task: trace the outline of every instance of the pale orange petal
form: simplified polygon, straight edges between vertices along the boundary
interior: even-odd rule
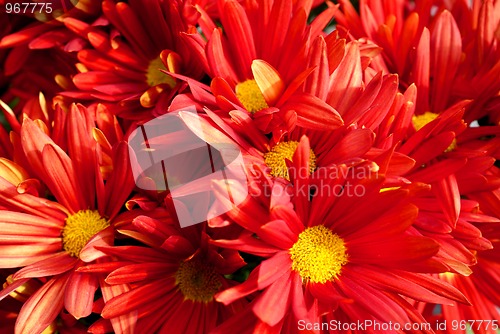
[[[263,60],[258,59],[253,61],[251,66],[254,78],[266,101],[268,105],[273,106],[278,100],[284,90],[284,83],[279,74],[272,66]]]

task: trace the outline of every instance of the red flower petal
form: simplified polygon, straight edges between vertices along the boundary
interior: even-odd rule
[[[236,0],[220,0],[220,10],[225,14],[221,17],[223,26],[225,27],[225,31],[231,44],[232,45],[237,46],[237,51],[233,55],[236,61],[235,66],[244,74],[245,78],[240,78],[241,81],[246,78],[251,78],[250,65],[251,67],[252,60],[256,59],[255,44],[253,38],[253,34],[249,20],[243,7]]]
[[[115,317],[110,320],[113,328],[116,333],[129,334],[135,333],[135,328],[137,320],[137,312],[132,312],[128,314],[123,316]],[[104,280],[100,278],[100,285],[103,296],[104,301],[107,302],[115,297],[130,291],[129,285],[114,285],[112,286],[104,282]]]
[[[284,317],[290,306],[290,296],[291,282],[290,271],[288,274],[283,276],[268,287],[253,305],[252,310],[259,319],[271,326],[277,325]]]
[[[43,162],[45,171],[48,178],[49,186],[57,199],[74,213],[87,208],[87,205],[78,187],[77,176],[69,157],[57,147],[52,145],[47,145],[43,148],[41,161]]]
[[[233,87],[239,82],[238,78],[234,71],[230,62],[224,52],[222,41],[221,32],[219,29],[215,29],[212,34],[212,36],[209,40],[206,47],[206,55],[209,67],[212,71],[211,76],[214,78],[220,77],[228,81],[229,84]]]
[[[105,196],[106,210],[105,215],[111,220],[115,217],[122,207],[128,197],[135,186],[130,165],[128,146],[125,142],[120,142],[113,148],[113,172],[107,181],[105,187]],[[116,191],[116,189],[120,189],[120,191]]]
[[[72,104],[67,118],[68,122],[67,129],[68,147],[76,174],[79,176],[78,180],[78,188],[82,193],[86,203],[89,205],[88,209],[93,209],[95,200],[95,169],[96,161],[95,142],[92,137],[92,131],[93,125],[87,114],[89,113],[84,106]]]
[[[78,260],[78,259],[70,256],[66,251],[62,251],[51,256],[43,260],[37,262],[31,265],[27,266],[15,273],[13,277],[14,279],[29,278],[34,278],[51,276],[58,275],[70,270],[74,267]]]
[[[457,221],[460,213],[461,197],[456,178],[454,174],[451,174],[432,184],[432,189],[441,205],[444,212],[450,223],[452,227],[455,227]]]
[[[383,231],[373,235],[373,241],[369,243],[367,242],[356,243],[355,239],[346,244],[349,262],[356,263],[365,263],[369,264],[393,267],[400,267],[404,265],[410,267],[412,263],[430,258],[438,252],[439,246],[437,242],[429,238],[407,236],[403,236],[396,239],[385,240]]]
[[[294,110],[297,114],[297,125],[306,128],[317,130],[333,130],[343,125],[344,123],[338,112],[332,107],[313,95],[303,94],[299,94],[289,98],[287,102],[282,106],[282,110]]]
[[[445,10],[439,14],[436,20],[431,33],[431,55],[433,55],[433,59],[431,59],[431,67],[433,70],[433,82],[430,93],[431,99],[431,110],[438,111],[444,110],[448,101],[452,87],[449,83],[455,77],[462,54],[462,40],[459,29],[452,15],[449,11]]]
[[[309,67],[314,67],[317,69],[308,78],[305,85],[304,91],[316,96],[322,100],[326,100],[328,93],[329,83],[330,77],[327,46],[323,37],[319,36],[315,41],[310,52],[311,58],[309,62]]]
[[[362,74],[359,47],[356,42],[346,44],[346,53],[342,61],[332,75],[330,81],[332,85],[329,96],[327,100],[328,104],[337,110],[341,115],[347,113],[349,109],[359,97],[362,91]]]
[[[284,221],[288,224],[288,228],[296,235],[300,234],[304,229],[304,225],[297,215],[295,211],[287,206],[282,205],[278,205],[273,207],[271,211],[271,219],[280,219]]]
[[[79,256],[80,259],[85,262],[91,262],[106,255],[106,254],[99,250],[98,247],[109,246],[113,244],[114,240],[114,229],[110,226],[93,236],[81,250]]]
[[[226,240],[222,239],[212,240],[211,242],[216,245],[227,248],[241,251],[257,255],[257,256],[268,257],[282,250],[257,239],[250,234],[246,234],[234,240]]]
[[[278,100],[282,94],[284,90],[284,83],[279,74],[272,66],[263,60],[257,59],[252,62],[251,68],[256,82],[266,101],[268,105],[273,106]]]
[[[165,290],[176,289],[172,278],[166,278],[163,280],[158,280],[151,283],[145,284],[124,293],[119,294],[107,301],[104,308],[101,313],[102,317],[109,319],[117,317],[138,309],[141,305],[145,305],[153,303],[156,300],[160,298],[165,298]],[[157,288],[160,283],[162,285],[161,289]]]
[[[227,305],[238,299],[248,295],[258,290],[262,290],[272,284],[286,275],[288,277],[291,266],[291,260],[288,251],[284,251],[278,253],[271,258],[262,262],[258,267],[253,270],[247,280],[239,285],[233,287],[223,291],[215,295],[216,300]]]
[[[292,247],[294,243],[297,239],[297,234],[291,231],[290,227],[288,225],[284,220],[275,220],[270,222],[263,225],[258,233],[259,237],[266,242],[276,246],[283,249],[288,249]]]
[[[68,280],[68,284],[66,287],[64,302],[65,307],[71,315],[78,319],[89,316],[91,314],[94,300],[94,296],[98,286],[98,280],[97,276],[91,273],[83,273],[73,272]]]

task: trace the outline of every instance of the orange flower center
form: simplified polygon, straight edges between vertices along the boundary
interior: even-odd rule
[[[219,290],[222,285],[220,278],[214,267],[197,260],[192,260],[181,263],[179,268],[175,275],[176,283],[186,299],[196,302],[203,302],[207,303],[212,301],[214,296]]]
[[[254,113],[269,107],[267,104],[263,95],[255,80],[251,79],[240,83],[236,85],[235,91],[237,97],[242,104],[250,113]]]
[[[419,130],[429,123],[436,119],[436,118],[440,115],[432,112],[425,112],[424,114],[418,115],[414,115],[412,118],[412,122],[414,126],[417,131]],[[446,152],[450,152],[454,150],[457,146],[457,143],[455,138],[450,145],[445,151]]]
[[[149,86],[152,87],[162,84],[166,84],[173,88],[176,83],[174,79],[170,76],[159,70],[167,70],[161,59],[157,57],[150,62],[146,72],[146,81]]]
[[[347,257],[345,244],[342,238],[335,234],[328,228],[322,225],[307,228],[299,234],[298,239],[289,251],[292,262],[292,269],[300,274],[303,282],[322,283],[333,280],[339,276],[341,272],[342,266],[348,262]]]
[[[281,177],[290,180],[288,170],[285,159],[292,161],[293,156],[298,146],[299,142],[295,141],[289,141],[287,142],[282,142],[273,147],[270,151],[264,154],[264,160],[266,164],[271,170],[270,174],[276,177]],[[311,148],[309,159],[309,173],[312,174],[316,168],[316,156]]]
[[[100,216],[99,212],[92,210],[81,210],[76,213],[67,217],[66,220],[66,224],[62,231],[63,247],[71,256],[78,257],[82,249],[92,237],[109,226],[110,225],[108,221]]]

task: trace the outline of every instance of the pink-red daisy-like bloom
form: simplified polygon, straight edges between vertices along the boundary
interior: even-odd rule
[[[500,184],[493,165],[498,158],[499,126],[470,127],[470,123],[484,116],[495,103],[498,93],[499,58],[496,45],[498,38],[489,33],[498,27],[498,16],[493,14],[495,6],[492,1],[474,1],[472,11],[465,2],[457,1],[450,11],[439,9],[435,15],[430,14],[432,1],[406,12],[404,2],[393,3],[397,6],[385,6],[379,1],[362,3],[361,11],[363,26],[353,24],[356,20],[347,3],[343,4],[344,16],[339,17],[344,25],[352,27],[356,37],[368,36],[385,48],[382,52],[384,62],[373,61],[373,68],[395,71],[400,75],[403,88],[414,82],[418,91],[414,111],[410,108],[399,114],[389,113],[377,130],[376,146],[387,148],[401,142],[396,150],[416,160],[415,167],[404,176],[413,182],[426,182],[433,187],[425,200],[419,204],[420,211],[416,226],[421,233],[436,240],[440,245],[438,256],[455,274],[441,275],[460,290],[475,285],[475,268],[481,268],[476,253],[488,252],[492,245],[471,222],[480,221],[491,222],[491,217],[478,215],[472,220],[465,219],[470,215],[467,202],[460,199],[479,194],[478,198],[493,198]],[[489,296],[481,296],[479,290],[471,289],[475,292],[467,296],[473,305],[462,308],[446,307],[445,318],[448,322],[459,319],[456,312],[479,320],[485,317],[491,320],[491,312],[495,312],[495,307],[488,309],[484,307]]]
[[[145,216],[137,216],[131,225],[118,227],[119,232],[129,236],[149,246],[129,246],[99,247],[102,251],[116,258],[116,262],[108,262],[102,265],[92,264],[79,270],[85,272],[102,271],[114,269],[105,280],[109,285],[126,284],[131,285],[131,290],[107,301],[102,311],[102,316],[109,319],[129,315],[137,319],[137,326],[143,333],[206,333],[236,313],[242,311],[246,303],[242,301],[228,306],[214,300],[214,294],[237,284],[223,277],[232,273],[245,264],[237,251],[220,248],[210,244],[208,235],[204,232],[205,224],[180,229],[167,213],[164,219],[158,220]]]
[[[499,129],[492,126],[468,128],[463,120],[464,109],[468,104],[468,100],[452,106],[438,115],[433,113],[427,112],[421,115],[414,115],[413,108],[391,110],[379,127],[375,130],[376,136],[375,146],[386,149],[395,146],[397,151],[406,155],[415,160],[414,167],[402,175],[413,182],[423,182],[432,185],[432,191],[448,220],[450,227],[454,228],[460,213],[460,196],[466,196],[470,193],[493,191],[499,186],[499,178],[489,172],[493,166],[498,155]]]
[[[221,77],[233,90],[240,83],[254,79],[255,71],[252,73],[251,65],[253,60],[260,59],[268,63],[278,71],[286,82],[290,82],[305,69],[307,53],[306,44],[318,36],[333,17],[337,7],[328,2],[330,7],[308,25],[307,18],[310,13],[312,1],[305,1],[299,5],[294,5],[292,1],[279,0],[275,1],[261,0],[250,3],[245,2],[241,4],[234,0],[217,0],[221,23],[224,28],[224,34],[209,17],[202,12],[200,17],[199,24],[208,41],[203,41],[199,35],[188,35],[201,61],[211,78]],[[280,49],[279,53],[274,51]]]
[[[50,3],[51,12],[41,9],[42,4],[26,7],[27,3],[18,3],[20,14],[13,9],[11,15],[7,15],[2,11],[2,31],[0,31],[0,49],[2,68],[2,74],[10,81],[4,92],[0,88],[0,96],[3,101],[12,105],[14,110],[18,115],[31,109],[40,92],[44,93],[49,101],[62,90],[71,90],[75,89],[71,82],[71,78],[76,72],[76,57],[68,51],[78,51],[85,45],[85,41],[73,32],[65,27],[61,21],[63,17],[72,17],[86,21],[95,20],[100,12],[100,2],[85,0],[75,4],[68,1],[55,1]],[[69,100],[60,98],[60,102],[65,102],[69,107]]]
[[[293,128],[296,122],[299,126],[314,126],[318,127],[337,126],[342,123],[336,111],[315,97],[308,94],[293,95],[301,92],[300,88],[311,71],[307,63],[308,45],[317,36],[322,34],[322,30],[331,19],[336,7],[329,3],[330,7],[308,25],[307,18],[312,5],[311,1],[295,5],[290,1],[270,1],[264,0],[253,3],[239,3],[233,0],[220,0],[218,4],[223,30],[217,27],[210,17],[200,10],[201,14],[199,24],[207,39],[206,41],[198,34],[185,34],[185,39],[192,46],[193,54],[197,55],[212,80],[209,88],[186,79],[191,88],[191,94],[180,98],[177,105],[189,103],[214,110],[220,110],[227,116],[234,110],[249,113],[260,130],[267,134],[278,128]],[[314,106],[316,110],[314,114],[308,111],[308,106]],[[280,54],[273,51],[277,49],[282,49]],[[206,90],[212,93],[207,95]]]
[[[98,162],[97,145],[92,137],[93,122],[85,107],[73,105],[67,119],[66,126],[68,133],[68,155],[44,132],[45,128],[42,122],[25,119],[20,131],[20,152],[15,156],[24,168],[11,163],[3,163],[3,174],[11,178],[0,177],[1,190],[0,203],[3,209],[0,213],[2,226],[0,236],[0,268],[22,268],[13,275],[14,282],[0,293],[3,298],[32,278],[47,278],[46,282],[24,303],[16,322],[15,333],[39,332],[48,327],[64,307],[75,318],[85,317],[91,314],[95,290],[99,287],[98,276],[78,273],[74,269],[105,255],[92,247],[97,244],[112,244],[114,237],[113,221],[117,216],[134,185],[129,167],[127,144],[121,142],[114,146],[113,153],[113,171],[104,182]],[[23,191],[14,180],[25,179],[27,174],[37,177],[56,201],[39,197],[35,191]],[[116,192],[118,185],[123,191]]]
[[[234,221],[246,229],[245,240],[222,240],[214,242],[227,247],[237,248],[248,242],[245,251],[267,257],[250,275],[244,283],[217,294],[216,299],[227,304],[262,289],[252,305],[252,312],[274,332],[279,332],[283,326],[296,326],[296,322],[284,324],[284,320],[305,319],[316,321],[321,314],[332,312],[352,321],[367,319],[403,324],[426,322],[402,296],[409,297],[419,300],[437,300],[441,303],[454,303],[446,298],[457,301],[467,302],[459,292],[448,285],[423,273],[445,271],[444,267],[433,259],[439,247],[432,239],[420,236],[412,227],[419,209],[408,201],[408,190],[399,189],[381,192],[383,176],[376,173],[378,165],[373,162],[365,161],[354,167],[357,173],[348,176],[326,177],[320,180],[299,176],[293,180],[293,196],[290,202],[271,198],[271,207],[266,207],[254,202],[247,213],[240,210],[228,213]],[[309,165],[310,149],[306,137],[301,140],[292,163],[296,167]],[[283,192],[274,192],[275,196],[283,196]]]
[[[187,24],[182,15],[184,1],[151,1],[145,2],[133,1],[129,3],[106,0],[102,2],[103,15],[110,24],[104,27],[94,26],[72,18],[63,19],[66,26],[88,41],[90,46],[78,52],[79,73],[73,77],[73,81],[78,90],[62,92],[62,95],[82,101],[106,103],[113,112],[123,117],[138,119],[151,117],[151,113],[164,114],[171,99],[183,85],[159,70],[167,70],[174,73],[181,73],[198,79],[202,73],[201,67],[192,60],[192,56],[187,46],[180,37],[181,33],[196,29]]]
[[[266,150],[268,140],[272,146],[281,141],[292,138],[295,142],[303,132],[309,135],[313,143],[313,151],[315,142],[321,142],[328,137],[327,133],[340,127],[344,124],[349,125],[358,122],[368,127],[377,128],[396,101],[398,81],[397,77],[392,75],[383,76],[379,74],[364,83],[361,51],[358,43],[348,43],[335,37],[326,39],[317,37],[309,54],[308,69],[278,95],[278,100],[274,106],[257,112],[241,106],[241,98],[255,98],[248,95],[238,97],[230,91],[229,86],[216,78],[212,82],[211,95],[208,88],[189,81],[193,94],[179,95],[173,102],[169,110],[196,107],[198,111],[207,113],[211,118],[220,117],[216,124],[221,127],[226,124],[224,131],[231,133],[231,137],[240,136],[260,150]],[[269,92],[273,94],[272,78],[282,82],[279,73],[269,64],[259,59],[253,61],[251,67],[255,74],[255,79],[259,87],[270,86]],[[270,132],[274,138],[270,141],[266,137]],[[368,130],[356,132],[367,134]],[[284,82],[276,86],[284,87]]]
[[[232,140],[242,149],[248,164],[259,164],[264,169],[268,168],[270,175],[284,178],[289,180],[288,171],[286,160],[291,160],[298,146],[300,138],[305,135],[311,138],[311,153],[309,170],[311,174],[317,167],[326,167],[334,163],[348,162],[362,156],[372,147],[373,139],[373,133],[367,129],[359,129],[355,127],[341,127],[331,131],[326,131],[296,128],[290,132],[282,132],[269,139],[260,132],[247,114],[234,111],[233,116],[238,117],[239,123],[235,124],[230,120],[225,120],[209,110],[205,109],[209,119],[189,113],[182,113],[181,117],[188,128],[201,139],[206,139],[206,133],[210,133],[209,144],[214,145]],[[311,112],[316,110],[311,106]],[[215,126],[220,126],[220,130]],[[330,141],[326,139],[334,139]]]
[[[341,0],[341,10],[334,13],[342,30],[347,30],[352,39],[367,38],[383,48],[381,55],[370,64],[374,69],[399,74],[403,89],[415,82],[419,90],[417,105],[417,115],[428,111],[440,112],[460,100],[467,99],[474,99],[465,112],[465,120],[469,123],[488,114],[498,118],[498,95],[500,84],[497,79],[500,74],[500,51],[498,47],[499,37],[495,32],[500,24],[499,5],[498,1],[486,1],[474,0],[471,4],[465,1],[441,2],[426,1],[409,4],[405,1],[396,1],[389,3],[378,0],[361,2],[359,16],[349,1]]]

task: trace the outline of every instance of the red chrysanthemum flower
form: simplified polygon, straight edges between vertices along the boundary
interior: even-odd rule
[[[440,274],[440,278],[444,281],[449,283],[463,292],[472,305],[457,305],[453,307],[448,305],[441,305],[436,308],[434,305],[426,305],[423,314],[434,321],[446,322],[448,324],[453,324],[447,326],[446,330],[438,331],[444,333],[468,333],[467,328],[470,326],[475,333],[486,334],[497,334],[500,320],[500,312],[498,308],[500,304],[500,295],[497,288],[500,283],[500,278],[498,274],[500,271],[500,238],[498,226],[500,220],[493,220],[485,224],[483,223],[478,225],[477,231],[493,242],[493,247],[489,250],[477,251],[477,265],[472,267],[474,273],[468,277],[450,273]]]
[[[102,311],[102,317],[110,319],[127,315],[137,320],[136,327],[145,333],[206,333],[236,313],[243,310],[246,303],[241,301],[230,306],[226,306],[214,300],[214,294],[237,284],[223,277],[234,272],[245,264],[238,252],[233,250],[221,250],[210,244],[208,235],[202,230],[206,228],[204,224],[180,229],[167,213],[163,220],[158,220],[145,216],[140,216],[134,219],[131,225],[118,227],[119,232],[132,237],[148,246],[130,246],[98,247],[104,252],[115,257],[117,262],[90,265],[79,270],[83,272],[99,272],[113,270],[107,277],[105,281],[112,286],[118,284],[130,284],[131,290],[107,301]]]
[[[430,189],[422,188],[419,196],[414,203],[419,206],[419,216],[414,227],[424,235],[432,238],[440,244],[440,249],[436,257],[452,272],[467,276],[473,272],[472,266],[477,262],[475,251],[490,249],[491,243],[480,234],[471,222],[490,221],[491,217],[480,215],[471,218],[470,202],[460,199],[471,193],[485,193],[494,191],[499,185],[499,180],[493,176],[486,177],[489,169],[493,168],[495,152],[498,138],[483,138],[495,132],[493,127],[466,128],[462,119],[463,109],[467,103],[463,103],[451,107],[439,115],[428,112],[419,116],[413,116],[412,108],[401,113],[389,114],[377,130],[376,144],[380,147],[391,147],[396,140],[403,140],[402,144],[396,146],[396,151],[405,154],[416,161],[414,167],[399,174],[415,184],[422,183],[430,185]]]
[[[1,190],[0,205],[4,208],[0,212],[1,217],[0,248],[0,268],[22,268],[13,275],[14,282],[0,293],[3,298],[32,278],[47,278],[46,282],[24,303],[16,322],[16,333],[39,332],[49,326],[64,306],[75,319],[91,314],[95,291],[99,285],[97,276],[77,273],[75,269],[104,255],[92,246],[113,244],[114,235],[113,222],[134,186],[128,160],[128,146],[122,142],[115,145],[112,156],[113,170],[104,183],[99,164],[96,144],[92,138],[93,121],[85,108],[74,105],[68,115],[66,124],[69,156],[44,132],[45,127],[42,122],[25,119],[21,128],[19,151],[15,156],[25,169],[10,163],[2,164],[3,174],[11,178],[0,177]],[[43,187],[40,182],[32,181],[36,187],[18,187],[18,183],[11,180],[24,180],[27,171],[41,180]],[[34,189],[43,189],[47,189],[56,201],[39,197]],[[115,187],[120,187],[121,191],[117,192]]]
[[[393,110],[387,115],[379,127],[375,129],[376,137],[375,146],[386,149],[395,145],[397,151],[406,155],[415,160],[415,164],[413,168],[402,175],[414,182],[424,182],[432,185],[432,190],[446,215],[450,225],[454,226],[460,211],[460,195],[465,196],[469,193],[492,191],[500,185],[498,177],[488,174],[498,155],[499,127],[485,126],[469,128],[464,124],[463,117],[464,108],[468,105],[468,100],[450,107],[440,114],[428,112],[421,115],[413,115],[413,108]]]
[[[254,4],[247,3],[241,4],[233,0],[222,0],[218,2],[223,31],[202,10],[199,23],[207,42],[197,34],[186,34],[186,40],[191,44],[194,54],[198,56],[206,71],[212,79],[210,89],[185,78],[191,87],[192,94],[179,98],[177,106],[190,103],[215,110],[220,110],[226,115],[230,115],[233,110],[249,113],[261,131],[268,133],[278,128],[291,129],[296,123],[300,126],[322,126],[322,118],[325,126],[341,123],[336,112],[322,101],[308,94],[294,96],[294,92],[299,92],[304,80],[312,71],[307,62],[308,46],[315,37],[322,34],[322,30],[331,19],[336,7],[329,3],[330,7],[308,24],[307,19],[312,3],[295,5],[290,1],[259,1]],[[314,106],[317,110],[316,114],[308,113],[308,106]],[[283,50],[279,54],[273,51],[277,49]],[[211,91],[210,96],[202,90]]]
[[[361,22],[347,2],[342,3],[344,15],[337,16],[344,26],[353,28],[350,32],[358,38],[367,36],[384,48],[381,59],[372,63],[372,67],[399,73],[403,88],[414,82],[418,90],[414,114],[411,108],[399,114],[389,113],[376,132],[377,136],[376,145],[384,148],[391,147],[401,141],[396,150],[416,160],[415,167],[403,176],[414,182],[425,182],[432,185],[432,190],[424,201],[419,204],[420,211],[416,226],[421,233],[436,240],[440,245],[438,256],[455,274],[443,274],[443,278],[455,277],[449,282],[462,291],[465,286],[474,286],[476,262],[476,252],[480,253],[491,247],[491,243],[469,222],[464,218],[470,216],[469,209],[461,207],[466,203],[462,198],[480,194],[478,198],[489,198],[489,204],[500,184],[493,165],[498,158],[499,130],[498,126],[471,127],[471,122],[483,117],[494,104],[500,87],[497,78],[500,72],[497,44],[498,38],[489,33],[497,28],[499,17],[493,14],[495,6],[492,1],[474,1],[471,9],[465,2],[455,2],[450,12],[441,7],[434,16],[431,2],[417,4],[414,9],[401,2],[390,5],[375,0],[361,4]],[[478,291],[468,296],[474,306],[463,307],[473,319],[482,319],[481,315],[490,319],[494,308],[488,310],[483,307],[488,296],[482,296]],[[446,307],[449,321],[458,319],[461,308]],[[475,216],[478,221],[491,221],[487,216]]]
[[[85,21],[95,20],[100,11],[100,3],[95,1],[79,1],[76,5],[65,0],[50,2],[50,10],[45,8],[45,3],[26,7],[28,3],[17,3],[18,9],[14,8],[15,4],[11,5],[11,14],[7,15],[2,10],[2,31],[0,31],[0,55],[2,66],[2,74],[10,81],[4,92],[1,88],[3,79],[0,79],[0,96],[3,101],[12,105],[17,115],[30,110],[41,91],[50,100],[62,90],[71,90],[75,89],[71,82],[71,76],[76,74],[76,57],[68,51],[78,51],[85,45],[85,41],[62,24],[62,17],[69,17],[78,18]],[[69,106],[69,101],[59,98],[60,102],[64,102]]]
[[[268,170],[270,175],[290,180],[288,173],[287,160],[291,161],[298,146],[301,137],[305,135],[311,138],[311,145],[309,174],[319,168],[326,167],[334,163],[350,162],[359,158],[371,149],[373,141],[373,133],[367,129],[359,129],[353,126],[347,127],[333,128],[329,131],[296,128],[290,132],[285,132],[278,134],[269,139],[260,132],[252,122],[246,113],[234,112],[233,117],[238,117],[239,123],[235,124],[230,120],[224,120],[209,110],[204,109],[210,118],[208,119],[189,113],[182,113],[181,117],[188,128],[201,139],[208,140],[211,145],[230,141],[234,141],[243,151],[248,164],[259,164],[263,170]],[[310,110],[313,114],[316,110],[311,106]],[[205,134],[210,133],[209,139]],[[220,126],[221,131],[215,127]]]
[[[199,35],[188,35],[201,61],[211,78],[220,78],[238,93],[241,89],[241,94],[249,94],[257,89],[251,67],[252,63],[255,59],[260,59],[268,63],[280,73],[284,81],[290,82],[306,69],[307,51],[306,44],[319,35],[332,18],[337,6],[327,2],[331,6],[309,24],[306,19],[310,13],[312,3],[296,5],[291,1],[280,0],[276,1],[261,0],[254,3],[239,3],[235,0],[218,0],[218,5],[221,24],[224,28],[224,34],[208,15],[201,15],[199,21],[200,26],[208,41],[202,40]],[[266,95],[266,90],[261,88]]]
[[[355,167],[356,171],[346,177],[339,174],[336,178],[297,177],[293,181],[294,195],[290,203],[272,206],[280,201],[271,199],[271,207],[264,207],[257,203],[248,206],[249,212],[236,211],[227,213],[233,220],[248,231],[244,240],[223,240],[214,242],[226,247],[237,248],[248,242],[244,251],[268,257],[250,275],[244,283],[217,294],[216,299],[227,304],[263,289],[252,305],[253,314],[275,332],[279,332],[282,326],[296,326],[296,322],[283,325],[283,320],[306,319],[316,322],[320,315],[326,312],[341,314],[352,322],[358,319],[370,319],[401,324],[425,321],[402,296],[409,297],[419,300],[437,300],[441,303],[452,303],[447,298],[462,302],[467,301],[457,290],[423,273],[447,270],[433,259],[439,247],[432,239],[419,236],[412,226],[419,210],[405,198],[409,191],[401,189],[381,191],[383,176],[377,173],[377,165],[372,162],[365,162]],[[310,150],[307,138],[303,137],[293,159],[293,166],[305,168],[309,165]]]
[[[180,88],[175,79],[159,70],[186,74],[198,79],[202,74],[201,67],[194,62],[187,46],[180,37],[181,33],[189,31],[195,27],[189,27],[182,15],[183,1],[151,1],[145,2],[133,1],[129,3],[106,0],[102,2],[103,14],[111,25],[103,27],[94,26],[72,18],[63,19],[66,26],[88,41],[92,47],[78,51],[79,73],[72,79],[79,91],[65,91],[61,95],[84,101],[106,103],[110,110],[123,117],[137,119],[151,118],[151,113],[163,114],[172,98]]]
[[[498,1],[485,1],[475,0],[470,3],[464,1],[448,2],[440,2],[438,8],[433,1],[410,4],[404,1],[389,3],[378,0],[361,2],[359,16],[349,1],[341,0],[341,10],[334,13],[342,30],[347,30],[352,39],[367,38],[383,48],[381,57],[375,58],[371,65],[374,69],[399,74],[403,88],[415,82],[419,90],[416,114],[422,114],[428,111],[439,112],[464,99],[473,99],[472,103],[466,108],[465,119],[468,123],[481,118],[489,113],[494,120],[499,115],[498,102],[500,68],[499,37],[494,32],[500,24],[499,5]]]

